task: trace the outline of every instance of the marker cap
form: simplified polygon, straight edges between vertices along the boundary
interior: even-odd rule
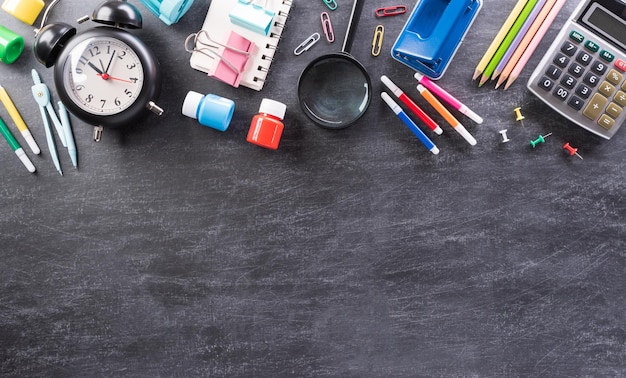
[[[6,64],[11,64],[17,60],[21,54],[24,48],[24,41],[23,37],[15,33],[3,26],[0,26],[0,61]]]

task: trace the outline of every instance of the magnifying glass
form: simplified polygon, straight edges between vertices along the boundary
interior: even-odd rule
[[[363,65],[350,55],[349,51],[352,45],[360,14],[363,7],[363,1],[355,0],[353,6],[346,34],[341,52],[320,56],[309,63],[300,75],[298,83],[298,99],[303,112],[314,122],[319,126],[330,129],[341,129],[349,126],[358,120],[366,111],[371,101],[372,93],[372,87],[370,77]]]

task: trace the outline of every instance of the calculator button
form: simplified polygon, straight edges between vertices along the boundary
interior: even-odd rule
[[[622,85],[622,87],[621,87],[623,91],[626,91],[626,80]]]
[[[602,94],[607,97],[609,97],[614,93],[615,89],[615,87],[608,82],[607,81],[603,81],[598,90],[598,92]]]
[[[538,86],[543,89],[547,91],[548,91],[551,89],[554,84],[554,82],[547,77],[545,76],[538,82]]]
[[[619,69],[623,72],[626,72],[626,62],[620,59],[618,59],[615,63],[615,67]]]
[[[605,50],[602,50],[600,53],[600,57],[606,61],[608,62],[612,62],[614,60],[615,56],[611,53]]]
[[[623,108],[617,104],[613,102],[611,102],[608,106],[605,112],[614,118],[618,118],[621,114],[623,110]]]
[[[579,77],[584,73],[585,69],[580,65],[576,63],[574,63],[569,67],[568,72],[569,72],[576,77]]]
[[[567,55],[567,56],[572,57],[578,49],[577,48],[575,45],[570,42],[566,42],[562,45],[561,49],[561,53],[562,52]]]
[[[608,74],[606,78],[606,80],[610,82],[615,85],[617,85],[622,81],[623,75],[621,74],[617,71],[613,69],[611,69]]]
[[[594,53],[599,51],[599,45],[598,45],[594,42],[590,40],[585,43],[585,46],[589,51],[594,52]]]
[[[546,72],[546,75],[550,78],[555,80],[559,78],[562,73],[562,70],[551,64]]]
[[[595,87],[597,84],[599,80],[599,78],[595,75],[591,73],[587,73],[584,78],[584,82],[592,87]]]
[[[569,89],[573,89],[577,82],[574,77],[573,77],[569,75],[564,75],[564,76],[561,81],[560,81],[562,85]]]
[[[607,65],[601,62],[596,60],[593,64],[592,67],[592,71],[599,75],[603,75],[606,71],[608,67],[607,66]]]
[[[557,98],[562,101],[565,101],[569,95],[569,91],[566,89],[560,86],[557,86],[553,92],[553,95]]]
[[[582,43],[584,40],[584,36],[578,32],[577,31],[574,31],[570,32],[570,38],[573,40],[578,43]]]
[[[595,94],[583,112],[586,117],[590,119],[595,120],[602,111],[604,107],[608,101],[607,98],[599,94]]]
[[[583,84],[581,84],[577,87],[576,92],[579,96],[580,96],[585,99],[589,98],[589,97],[591,93],[591,89],[585,85]]]
[[[615,122],[612,118],[605,114],[603,115],[602,115],[598,121],[598,124],[604,128],[608,130],[612,128],[614,126]]]
[[[622,91],[618,91],[615,97],[614,96],[614,101],[620,105],[624,107],[626,107],[626,93]]]
[[[555,64],[561,68],[565,68],[569,62],[570,60],[567,56],[559,52],[553,61]]]
[[[568,103],[569,106],[578,111],[580,111],[582,108],[584,104],[584,100],[576,96],[572,96]]]
[[[578,62],[585,66],[589,65],[592,60],[592,56],[589,54],[583,51],[582,51],[577,55],[576,59]]]

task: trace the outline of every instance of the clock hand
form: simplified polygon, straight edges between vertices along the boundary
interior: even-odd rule
[[[88,65],[93,69],[100,75],[104,74],[103,73],[100,69],[95,66],[92,62],[88,62]]]
[[[108,73],[109,70],[114,57],[115,57],[116,51],[117,50],[113,50],[112,55],[111,53],[111,57],[105,70],[103,71],[106,73]]]
[[[133,83],[132,81],[120,78],[114,77],[111,76],[105,73],[101,74],[96,75],[99,76],[103,78],[104,80],[108,80],[108,79],[120,81],[128,83]]]

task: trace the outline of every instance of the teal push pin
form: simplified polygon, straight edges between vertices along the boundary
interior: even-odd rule
[[[548,134],[541,136],[543,135],[539,135],[539,136],[535,141],[531,140],[530,143],[533,148],[540,143],[545,143],[545,138],[546,138],[553,134],[552,133],[548,133]]]

